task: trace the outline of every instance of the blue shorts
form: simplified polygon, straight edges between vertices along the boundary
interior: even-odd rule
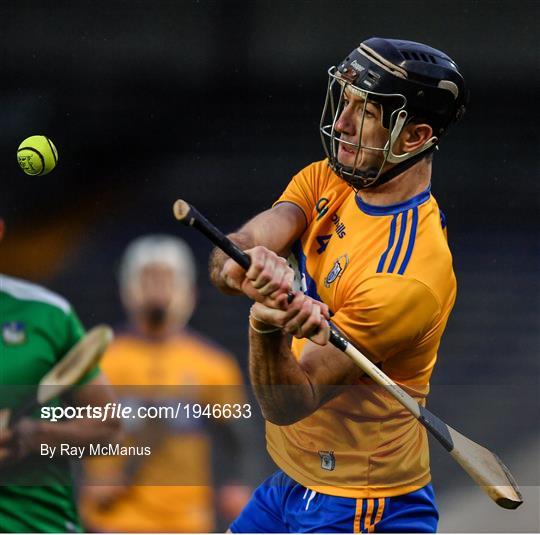
[[[251,499],[237,519],[231,524],[230,529],[233,533],[306,533],[313,532],[336,533],[342,532],[357,533],[435,533],[439,517],[431,484],[411,493],[397,497],[361,499],[339,497],[318,493],[301,486],[279,469],[256,489]]]

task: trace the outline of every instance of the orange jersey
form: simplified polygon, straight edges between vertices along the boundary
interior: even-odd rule
[[[331,171],[326,160],[312,164],[295,176],[277,202],[292,202],[304,212],[308,225],[301,239],[292,248],[305,293],[326,302],[333,314],[331,320],[360,350],[420,403],[424,404],[441,337],[455,300],[456,283],[441,212],[429,189],[405,202],[388,206],[375,206],[364,203],[347,184]],[[268,449],[275,462],[291,477],[304,486],[323,493],[358,498],[373,498],[397,496],[416,490],[430,482],[428,443],[425,428],[388,393],[364,375],[359,381],[306,418],[292,425],[282,427],[267,423]],[[294,339],[292,349],[299,359],[305,340]]]
[[[89,527],[102,531],[127,532],[208,532],[214,528],[213,496],[210,469],[211,463],[209,438],[204,428],[202,419],[181,422],[160,419],[159,425],[170,425],[162,440],[152,446],[152,454],[143,460],[132,485],[108,507],[101,507],[92,497],[91,491],[82,495],[81,514]],[[117,390],[120,400],[125,396],[131,406],[170,401],[176,385],[208,385],[213,387],[199,389],[195,386],[186,388],[192,403],[209,404],[235,403],[231,396],[242,397],[241,388],[223,388],[229,386],[242,384],[241,372],[231,356],[195,335],[184,332],[164,342],[155,342],[131,335],[121,335],[116,338],[102,361],[101,368],[113,385],[126,386]],[[84,464],[91,481],[103,481],[107,484],[122,472],[126,458],[113,457],[88,459]],[[126,426],[127,442],[132,443],[136,433],[131,431],[132,422],[128,421]]]

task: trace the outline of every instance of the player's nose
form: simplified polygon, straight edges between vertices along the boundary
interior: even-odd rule
[[[355,124],[353,114],[349,106],[345,106],[342,110],[339,116],[335,127],[337,132],[343,134],[351,135],[351,136],[355,134]]]

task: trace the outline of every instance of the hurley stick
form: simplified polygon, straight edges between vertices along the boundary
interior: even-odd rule
[[[502,462],[497,455],[459,433],[421,405],[394,382],[345,338],[331,328],[329,341],[344,353],[377,384],[384,388],[409,411],[415,416],[418,420],[443,446],[479,486],[500,506],[507,509],[514,509],[523,503],[522,497],[515,481],[508,469]],[[250,267],[250,257],[237,246],[193,207],[179,198],[174,204],[173,211],[177,220],[200,231],[212,242],[246,270]]]

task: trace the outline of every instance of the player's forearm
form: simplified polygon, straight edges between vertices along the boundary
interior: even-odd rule
[[[258,403],[266,420],[278,425],[290,425],[314,412],[318,407],[320,402],[318,390],[311,382],[309,377],[300,366],[290,349],[287,337],[279,331],[268,334],[260,334],[250,329],[249,340],[250,344],[249,359],[249,365],[250,377]]]

